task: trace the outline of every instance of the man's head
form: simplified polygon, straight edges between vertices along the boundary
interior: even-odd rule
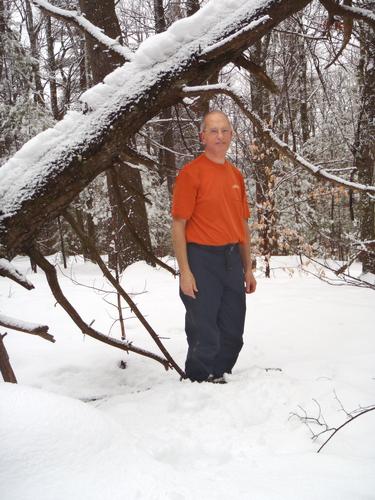
[[[201,127],[200,137],[201,141],[204,146],[207,156],[212,159],[225,159],[225,155],[229,147],[232,137],[232,128],[228,118],[222,111],[211,111],[204,116]]]

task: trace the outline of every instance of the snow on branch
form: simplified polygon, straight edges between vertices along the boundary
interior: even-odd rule
[[[329,13],[364,21],[370,25],[375,29],[375,13],[370,10],[337,3],[335,0],[320,0],[321,4],[326,8]]]
[[[271,19],[267,14],[255,20],[247,25],[236,32],[224,38],[218,42],[211,45],[202,51],[202,56],[208,55],[212,56],[217,50],[221,50],[224,46],[235,41],[239,36],[257,28]]]
[[[76,11],[63,9],[52,5],[47,0],[33,0],[33,3],[45,13],[55,18],[70,22],[74,24],[88,33],[107,49],[108,49],[118,54],[123,57],[124,61],[131,61],[133,58],[133,54],[130,49],[122,45],[115,39],[113,39],[103,33],[103,30],[93,24],[82,15]]]
[[[55,341],[54,337],[50,334],[48,332],[49,327],[47,325],[43,325],[27,322],[10,317],[0,313],[0,326],[14,330],[39,336],[49,341],[54,343]]]
[[[181,89],[184,96],[200,96],[203,94],[209,94],[214,95],[220,93],[227,95],[237,104],[242,111],[251,121],[270,141],[273,145],[283,156],[288,158],[293,164],[297,165],[317,177],[348,188],[358,191],[375,194],[375,186],[361,184],[349,181],[341,177],[332,174],[320,166],[316,166],[300,155],[296,153],[290,148],[288,144],[282,141],[257,114],[251,111],[245,99],[236,91],[227,85],[218,84],[216,85],[209,85],[189,87],[185,86]]]
[[[29,290],[33,289],[34,285],[7,260],[3,258],[0,258],[0,276],[6,277],[16,282],[25,288]]]
[[[86,112],[71,111],[53,127],[34,137],[0,168],[0,238],[8,249],[22,248],[28,242],[43,223],[61,214],[73,199],[100,173],[113,165],[113,158],[118,156],[124,145],[144,124],[163,110],[181,102],[181,84],[205,82],[212,73],[227,64],[285,19],[308,4],[310,0],[215,0],[209,2],[193,15],[176,21],[164,32],[150,37],[143,42],[134,55],[133,60],[116,69],[99,84],[84,93],[81,97]],[[203,50],[215,45],[215,50],[202,56]],[[253,29],[244,29],[251,23],[255,23]],[[214,45],[225,39],[224,44]],[[129,154],[130,163],[134,155]]]

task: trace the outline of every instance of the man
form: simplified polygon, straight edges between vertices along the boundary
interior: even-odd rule
[[[173,219],[172,233],[174,248],[180,271],[180,295],[186,309],[185,326],[188,344],[188,350],[185,367],[186,375],[191,381],[225,383],[224,373],[230,373],[241,350],[246,307],[245,294],[255,292],[256,282],[251,269],[250,238],[247,222],[249,214],[243,178],[240,172],[225,159],[232,137],[232,128],[226,115],[219,111],[212,111],[204,117],[200,136],[205,152],[183,168],[177,177],[174,190],[172,211]]]

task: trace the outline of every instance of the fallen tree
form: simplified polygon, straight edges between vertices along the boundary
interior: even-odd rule
[[[31,256],[46,273],[52,291],[58,301],[83,332],[126,351],[133,351],[156,360],[167,368],[174,367],[183,377],[183,372],[169,355],[150,325],[144,323],[142,314],[137,310],[138,318],[154,339],[164,356],[159,356],[136,347],[130,342],[121,342],[101,334],[89,326],[73,308],[61,291],[54,268],[34,245],[34,237],[46,222],[66,212],[67,207],[86,186],[102,172],[122,164],[135,168],[153,168],[153,161],[136,151],[131,145],[131,139],[146,123],[162,111],[182,102],[186,96],[222,93],[232,98],[247,116],[284,156],[313,175],[346,187],[366,193],[373,198],[375,186],[351,182],[333,175],[307,161],[279,139],[249,108],[239,95],[228,87],[204,85],[230,62],[254,72],[272,91],[278,92],[273,83],[261,69],[246,58],[243,53],[281,22],[309,4],[310,0],[261,0],[256,4],[251,0],[229,0],[220,2],[211,1],[191,17],[179,20],[167,30],[146,40],[134,54],[120,47],[117,42],[104,36],[92,25],[88,26],[83,17],[75,13],[70,16],[71,21],[97,35],[98,42],[129,60],[106,77],[103,81],[81,96],[82,112],[70,112],[55,127],[40,134],[30,141],[0,169],[0,251],[9,256],[21,251]],[[339,13],[374,25],[373,13],[362,9],[345,8]],[[69,17],[63,10],[53,8],[45,0],[35,2],[61,19]],[[337,4],[330,1],[321,1],[331,15],[336,14]],[[124,290],[117,287],[117,292],[134,308]],[[99,253],[95,259],[106,275]],[[113,280],[107,272],[107,279]],[[169,267],[158,261],[165,268]]]
[[[306,5],[308,0],[265,0],[256,7],[251,1],[237,2],[238,6],[234,11],[220,11],[220,5],[215,9],[213,1],[190,18],[177,21],[165,32],[148,39],[135,54],[133,59],[107,77],[104,82],[90,89],[83,97],[88,109],[81,113],[70,113],[52,129],[40,134],[39,142],[44,142],[44,147],[35,154],[35,146],[39,145],[37,137],[24,146],[11,160],[0,169],[0,241],[8,251],[13,252],[22,249],[44,223],[60,214],[80,192],[98,175],[111,166],[118,156],[131,165],[140,164],[139,156],[129,147],[126,151],[119,151],[118,145],[124,143],[124,137],[129,139],[149,120],[165,108],[171,107],[182,100],[180,87],[187,84],[199,84],[205,82],[211,74],[231,61],[237,59],[242,52],[283,20]],[[207,10],[210,6],[213,11],[209,18]],[[198,23],[201,16],[203,25]]]

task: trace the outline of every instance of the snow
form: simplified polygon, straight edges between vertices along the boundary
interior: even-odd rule
[[[266,15],[255,21],[250,23],[236,33],[232,35],[231,35],[217,43],[212,45],[206,49],[202,52],[202,55],[207,54],[219,48],[225,44],[236,38],[239,34],[245,33],[254,29],[260,26],[264,23],[270,19],[270,16]]]
[[[34,285],[24,276],[7,260],[3,258],[0,258],[0,275],[5,275],[12,278],[15,281],[30,289],[34,288]]]
[[[225,84],[212,84],[214,85],[196,86],[184,86],[183,90],[187,95],[192,94],[207,92],[211,92],[224,93],[228,95],[232,95],[235,99],[243,104],[243,109],[247,109],[249,115],[252,121],[262,128],[264,132],[268,135],[272,142],[277,145],[278,149],[283,151],[292,161],[311,173],[340,184],[349,188],[353,188],[356,190],[362,190],[368,193],[375,193],[375,186],[371,185],[361,184],[357,182],[353,182],[338,176],[332,174],[321,166],[313,164],[299,154],[294,152],[287,143],[283,142],[261,119],[257,114],[249,109],[241,94],[232,87]]]
[[[355,6],[344,5],[340,5],[340,9],[343,11],[347,11],[349,13],[356,15],[365,20],[371,24],[375,23],[375,13],[373,12],[369,9],[360,8]],[[372,2],[367,3],[368,4],[370,8]]]
[[[308,428],[290,413],[301,413],[301,408],[315,418],[318,411],[313,399],[319,402],[323,416],[330,425],[338,426],[346,420],[335,393],[347,411],[373,405],[375,380],[374,291],[353,287],[334,287],[305,274],[298,266],[298,259],[280,257],[271,259],[272,278],[267,280],[257,271],[258,290],[247,298],[248,311],[245,329],[245,345],[227,385],[199,384],[180,380],[174,371],[165,372],[156,362],[132,354],[128,355],[81,334],[51,297],[42,272],[31,275],[36,289],[31,293],[6,280],[0,280],[0,296],[3,308],[13,315],[23,314],[51,327],[57,340],[56,345],[10,332],[4,341],[19,385],[0,383],[0,496],[6,500],[49,499],[130,500],[228,500],[277,500],[363,500],[375,497],[375,411],[359,417],[340,431],[320,453],[315,453],[328,435],[312,442]],[[183,365],[186,347],[183,325],[183,307],[178,296],[178,282],[167,272],[139,262],[126,269],[122,282],[147,317],[179,364]],[[111,297],[74,284],[68,275],[84,284],[109,289],[100,272],[93,264],[71,258],[69,270],[59,274],[62,288],[88,322],[94,321],[99,330],[108,332],[113,321],[113,308],[104,302]],[[138,345],[155,351],[155,346],[128,309],[124,310],[127,337]],[[24,274],[31,276],[28,259],[19,256],[14,262]],[[358,276],[362,269],[355,263],[350,270]],[[122,358],[128,365],[123,371],[117,366]],[[116,324],[110,334],[120,336]]]
[[[198,54],[219,41],[234,29],[243,29],[243,20],[258,15],[257,10],[261,7],[266,7],[272,0],[215,0],[209,2],[191,17],[177,21],[163,33],[157,34],[145,40],[134,54],[131,62],[126,63],[105,78],[103,82],[86,91],[81,97],[82,104],[91,112],[81,113],[72,110],[53,128],[39,134],[26,144],[9,160],[0,169],[0,220],[15,213],[32,194],[43,185],[45,177],[52,173],[58,173],[67,163],[67,159],[81,154],[94,138],[98,138],[112,116],[131,102],[135,104],[138,96],[142,95],[165,74],[176,73],[187,64],[193,54]]]
[[[45,329],[47,327],[44,325],[38,324],[17,319],[11,317],[0,313],[0,325],[6,325],[7,328],[28,332],[35,330]]]
[[[33,0],[34,4],[56,15],[61,16],[76,23],[87,32],[89,33],[102,44],[106,46],[111,50],[116,52],[126,60],[132,60],[133,54],[128,48],[121,45],[118,41],[111,38],[104,34],[103,30],[94,25],[82,15],[75,11],[63,9],[52,5],[47,0]]]

